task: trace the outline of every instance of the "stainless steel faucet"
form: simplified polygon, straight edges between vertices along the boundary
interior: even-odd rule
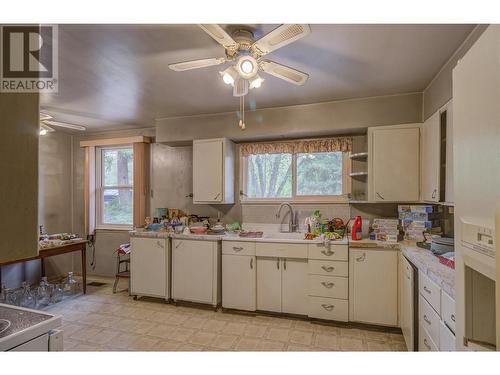
[[[281,210],[283,206],[287,206],[289,209],[290,216],[289,225],[289,232],[295,232],[297,229],[297,219],[292,207],[290,203],[286,202],[283,202],[279,207],[279,208],[275,218],[280,219]]]

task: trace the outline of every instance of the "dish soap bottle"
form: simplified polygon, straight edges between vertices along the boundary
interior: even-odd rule
[[[357,241],[362,239],[362,220],[361,216],[356,216],[351,231],[351,236],[352,240]]]

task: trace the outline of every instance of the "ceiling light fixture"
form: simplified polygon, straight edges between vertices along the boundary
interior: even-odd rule
[[[45,129],[40,129],[39,134],[42,136],[46,135],[48,131]]]
[[[258,75],[257,75],[251,80],[250,81],[250,89],[258,88],[261,87],[261,86],[264,81],[265,80]]]
[[[238,78],[238,73],[234,67],[232,66],[231,66],[224,70],[225,71],[220,72],[221,77],[222,76],[224,83],[230,85],[228,84],[234,85],[235,80]]]
[[[248,79],[252,78],[257,74],[259,67],[256,59],[249,55],[243,55],[245,56],[240,57],[236,65],[238,71],[241,77]]]

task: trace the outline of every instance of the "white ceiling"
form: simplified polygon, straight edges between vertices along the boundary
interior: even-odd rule
[[[87,126],[91,130],[121,129],[153,126],[155,118],[159,118],[236,111],[238,107],[238,99],[233,97],[231,87],[224,85],[218,74],[223,67],[219,66],[183,72],[174,72],[167,68],[169,63],[192,59],[224,56],[223,48],[195,25],[59,25],[59,93],[42,95],[41,107],[55,116],[57,120],[73,122]],[[265,74],[266,80],[260,89],[252,90],[248,98],[251,108],[262,108],[382,95],[422,91],[472,30],[475,25],[311,25],[312,33],[304,39],[269,54],[268,58],[309,73],[310,77],[305,86],[299,87]],[[250,25],[258,38],[279,25]],[[223,25],[230,32],[236,25]]]

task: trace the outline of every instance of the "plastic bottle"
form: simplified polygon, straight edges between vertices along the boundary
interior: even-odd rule
[[[351,231],[351,236],[352,240],[356,241],[362,239],[362,220],[361,216],[356,216]]]

